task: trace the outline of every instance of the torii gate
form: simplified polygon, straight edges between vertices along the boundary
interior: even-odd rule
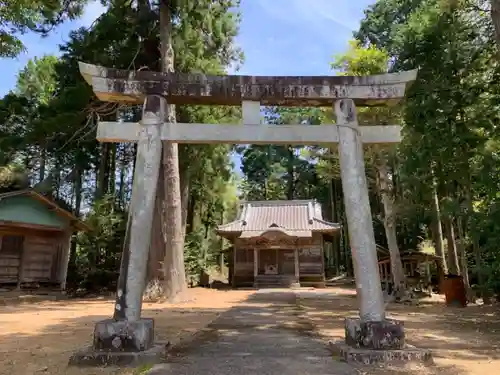
[[[356,114],[356,105],[365,106],[385,105],[397,102],[404,97],[406,86],[416,79],[417,70],[396,73],[358,77],[350,76],[280,77],[186,74],[118,70],[80,63],[80,71],[100,100],[132,104],[143,104],[143,117],[140,123],[102,122],[98,124],[97,139],[102,142],[138,142],[137,155],[125,246],[115,308],[115,318],[98,323],[94,333],[94,349],[136,353],[153,350],[153,321],[141,318],[142,295],[145,281],[155,198],[161,155],[162,139],[178,143],[198,143],[330,145],[338,144],[342,180],[350,242],[359,302],[360,319],[346,319],[346,343],[348,348],[387,349],[402,349],[405,345],[402,324],[387,320],[378,269],[376,249],[363,156],[363,144],[392,144],[400,141],[400,126],[373,126],[359,127]],[[243,124],[212,124],[164,123],[166,102],[170,104],[225,105],[242,105]],[[291,125],[272,126],[261,124],[260,105],[321,107],[334,106],[337,124],[319,126]]]

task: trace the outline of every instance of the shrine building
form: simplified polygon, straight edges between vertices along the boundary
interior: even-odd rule
[[[332,237],[341,229],[340,225],[323,220],[322,212],[320,204],[313,200],[294,200],[288,201],[280,200],[278,201],[254,201],[246,202],[241,205],[238,219],[218,227],[217,233],[232,242],[232,246],[229,251],[230,277],[231,284],[235,287],[273,287],[310,286],[323,287],[325,283],[324,248],[325,241],[331,241]]]

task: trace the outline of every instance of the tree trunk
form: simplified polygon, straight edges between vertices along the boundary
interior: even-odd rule
[[[326,216],[329,221],[334,222],[335,210],[334,195],[334,191],[333,184],[335,180],[331,179],[329,185],[329,211],[327,216]],[[333,240],[328,248],[329,252],[327,267],[328,269],[334,268],[336,271],[335,276],[338,275],[338,259],[336,255]]]
[[[158,299],[164,295],[164,275],[163,262],[164,260],[166,247],[164,237],[162,232],[163,220],[162,216],[164,215],[163,209],[164,179],[163,164],[160,165],[159,177],[157,187],[157,195],[155,200],[154,215],[151,236],[151,241],[148,262],[148,267],[146,292],[148,299]]]
[[[500,0],[491,0],[491,4],[490,15],[494,26],[495,34],[495,38],[497,46],[497,47],[500,51]]]
[[[294,198],[295,185],[294,176],[294,150],[292,146],[288,144],[287,149],[287,199],[289,200],[293,200]]]
[[[129,163],[127,158],[126,151],[128,150],[127,146],[124,146],[121,153],[120,158],[120,165],[119,184],[118,199],[119,197],[120,206],[122,209],[125,205],[125,201],[126,201],[125,197],[126,177],[128,170]]]
[[[336,209],[336,214],[335,219],[337,223],[341,223],[343,215],[342,213],[344,209],[343,206],[343,201],[341,184],[339,180],[335,180],[334,185]],[[345,242],[344,229],[345,225],[339,232],[338,236],[335,236],[334,241],[337,242],[337,250],[338,254],[337,256],[339,269],[338,274],[342,273],[341,272],[340,266],[345,263]]]
[[[405,277],[397,241],[396,226],[396,214],[394,206],[394,201],[392,191],[392,185],[389,179],[389,175],[384,154],[379,156],[379,161],[376,166],[378,174],[378,184],[380,194],[384,209],[384,226],[389,250],[390,256],[391,270],[394,286],[395,295],[399,297],[403,296],[406,290],[406,284]]]
[[[100,156],[100,161],[97,173],[97,180],[95,198],[97,200],[102,199],[107,192],[109,181],[109,144],[103,142],[100,146],[101,151]]]
[[[448,216],[443,219],[445,227],[445,234],[447,241],[447,258],[448,270],[450,274],[456,275],[460,275],[460,270],[458,257],[455,236],[452,218]]]
[[[110,161],[108,169],[108,193],[115,195],[116,189],[116,155],[117,149],[116,144],[110,144],[109,147],[109,157]]]
[[[53,172],[52,173],[53,177],[52,184],[53,189],[51,189],[51,196],[56,198],[57,199],[61,198],[60,197],[61,181],[61,166],[59,160],[56,159]]]
[[[331,212],[331,221],[338,224],[339,216],[339,207],[338,207],[336,183],[335,179],[331,179],[329,185]],[[340,233],[333,236],[331,245],[332,247],[332,253],[335,260],[335,265],[334,263],[336,277],[340,274],[341,250],[341,237]]]
[[[195,209],[197,202],[196,196],[192,194],[189,198],[186,219],[186,234],[190,234],[193,230],[194,226],[193,227],[195,214]]]
[[[46,149],[45,145],[41,145],[40,159],[39,178],[39,182],[41,182],[45,179],[46,165]]]
[[[187,226],[188,210],[190,198],[190,174],[189,167],[186,166],[183,172],[180,176],[181,205],[182,227],[182,236],[185,242],[185,238],[187,231]]]
[[[448,269],[444,251],[444,246],[442,228],[441,220],[437,221],[433,218],[430,228],[433,242],[437,258],[436,263],[437,275],[439,290],[441,290],[442,283],[446,274],[448,274]]]
[[[439,198],[437,192],[436,182],[434,181],[432,192],[432,202],[433,218],[431,226],[431,231],[436,252],[438,259],[436,263],[437,267],[438,281],[439,288],[441,291],[442,280],[443,282],[444,277],[448,272],[448,268],[444,252],[443,233],[439,203]]]
[[[74,186],[75,201],[74,214],[77,217],[79,217],[81,212],[82,194],[82,170],[78,165],[75,167]],[[74,234],[71,238],[69,261],[68,267],[70,271],[68,273],[70,276],[74,274],[74,272],[76,265],[76,254],[77,244],[76,237]]]
[[[184,299],[187,289],[184,262],[184,242],[182,224],[182,204],[180,186],[180,178],[178,154],[178,144],[166,141],[163,145],[164,189],[163,203],[164,211],[162,215],[162,232],[166,250],[163,267],[164,271],[164,291],[166,299],[171,302],[178,301]],[[164,0],[160,2],[160,26],[161,62],[162,72],[174,72],[174,52],[172,42],[172,1]],[[175,106],[169,104],[166,110],[168,122],[174,123],[176,121]]]
[[[465,240],[462,219],[459,217],[457,221],[458,240],[457,245],[458,253],[462,272],[463,282],[465,287],[467,298],[469,302],[475,302],[472,290],[470,286],[470,282],[469,278],[467,256],[465,248]]]
[[[475,272],[477,277],[477,281],[479,285],[479,289],[481,294],[485,286],[483,274],[481,271],[482,267],[482,256],[481,251],[476,233],[472,229],[472,223],[474,212],[472,193],[471,181],[470,174],[470,169],[467,173],[467,181],[465,189],[466,201],[468,212],[465,231],[468,227],[469,234],[472,241],[472,245],[475,262]]]

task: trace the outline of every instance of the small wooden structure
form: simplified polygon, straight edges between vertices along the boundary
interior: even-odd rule
[[[37,284],[58,287],[65,290],[66,279],[69,257],[71,235],[76,231],[90,229],[77,218],[46,197],[32,190],[22,190],[0,194],[0,284],[7,285],[15,285],[19,288],[24,284]]]
[[[230,269],[231,281],[233,286],[282,286],[301,285],[324,286],[325,282],[324,263],[324,251],[323,247],[325,239],[330,239],[332,235],[340,229],[340,225],[324,221],[322,217],[321,207],[318,202],[311,200],[295,200],[291,201],[255,201],[243,203],[241,209],[239,217],[236,221],[218,227],[218,233],[232,242]]]
[[[401,253],[401,259],[406,278],[409,285],[420,290],[428,289],[431,285],[431,263],[435,262],[439,259],[437,256],[418,251],[406,251]],[[386,288],[393,283],[392,276],[390,258],[388,255],[380,259],[378,263],[379,265],[380,278],[382,283]]]

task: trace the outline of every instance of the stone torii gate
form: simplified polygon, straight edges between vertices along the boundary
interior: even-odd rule
[[[142,295],[146,276],[155,196],[161,157],[162,140],[183,143],[282,144],[338,146],[348,228],[356,281],[360,319],[346,319],[346,340],[339,348],[346,359],[355,358],[357,350],[384,349],[401,349],[405,348],[403,327],[400,323],[387,320],[378,269],[376,249],[363,156],[363,144],[392,144],[400,141],[400,126],[358,126],[356,106],[374,106],[395,103],[404,98],[406,86],[416,78],[417,71],[357,77],[343,76],[303,77],[217,76],[118,70],[80,63],[80,72],[100,100],[132,104],[143,104],[143,117],[140,123],[102,122],[98,124],[97,139],[102,142],[138,142],[136,166],[114,318],[99,323],[95,326],[93,351],[74,355],[69,363],[107,362],[135,362],[143,354],[146,358],[157,353],[153,344],[153,321],[141,318]],[[170,104],[223,105],[242,105],[242,124],[202,124],[164,123],[166,103]],[[270,126],[261,123],[260,105],[283,106],[334,107],[336,124],[319,126],[291,125]]]

